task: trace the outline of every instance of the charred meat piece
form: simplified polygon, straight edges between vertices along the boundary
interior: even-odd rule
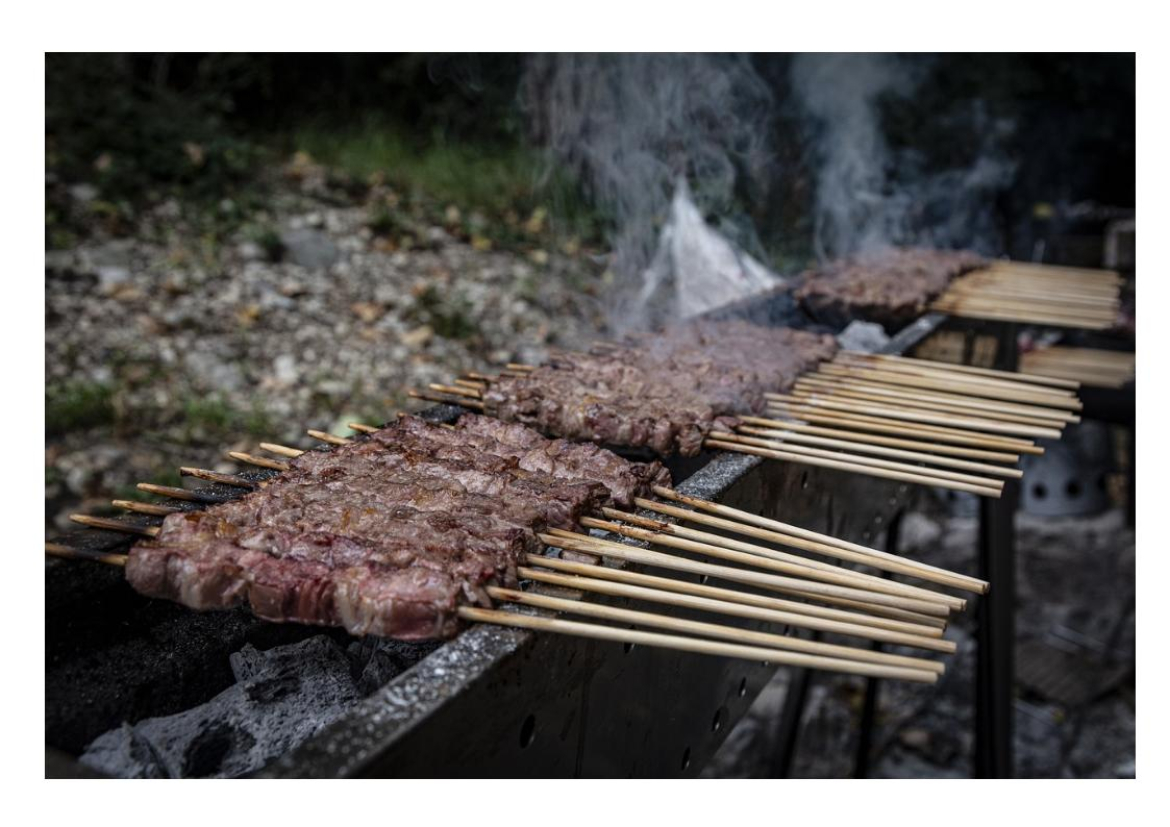
[[[201,511],[168,515],[156,540],[135,545],[127,563],[127,579],[142,593],[206,610],[247,604],[256,615],[276,621],[342,626],[354,634],[373,634],[411,640],[447,637],[458,631],[457,606],[467,603],[489,605],[484,586],[493,583],[515,585],[517,563],[541,546],[536,534],[550,526],[577,528],[580,517],[615,499],[610,491],[630,499],[669,479],[658,463],[642,468],[592,446],[578,446],[469,416],[453,431],[408,417],[364,439],[329,451],[311,451],[292,461],[290,470],[242,498]]]
[[[858,317],[881,323],[890,329],[901,328],[922,314],[934,299],[941,295],[956,277],[985,266],[988,261],[971,252],[920,248],[901,248],[855,256],[830,263],[805,273],[795,296],[815,317],[828,324],[840,325]]]

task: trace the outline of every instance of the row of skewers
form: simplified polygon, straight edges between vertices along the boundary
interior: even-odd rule
[[[941,296],[933,302],[932,309],[963,317],[1097,330],[1113,329],[1118,323],[1121,279],[1118,273],[1106,270],[1052,266],[1013,261],[992,261],[986,266],[956,278]]]
[[[703,444],[712,448],[999,498],[1006,480],[1023,476],[1016,466],[1022,454],[1043,454],[1037,439],[1059,439],[1066,424],[1078,422],[1082,405],[1075,395],[1077,380],[1001,371],[895,356],[844,351],[797,379],[789,393],[768,393],[766,416],[740,416],[733,430],[711,430]],[[497,377],[478,373],[465,375],[450,385],[431,384],[428,390],[411,392],[414,397],[485,411],[484,392]],[[512,363],[503,374],[516,377],[531,374],[536,367]]]
[[[605,507],[595,516],[581,518],[582,532],[551,528],[538,535],[547,548],[578,554],[577,560],[528,553],[519,571],[529,590],[489,586],[488,593],[496,605],[511,604],[523,611],[461,605],[459,615],[465,620],[618,642],[870,676],[932,683],[946,670],[943,663],[930,658],[799,637],[793,630],[806,630],[934,653],[952,654],[956,645],[942,637],[951,613],[966,609],[967,601],[941,588],[983,595],[989,587],[984,581],[681,493],[666,486],[654,486],[654,496],[635,499],[636,511]],[[72,517],[78,524],[147,539],[159,535],[158,518],[222,499],[203,491],[141,483],[139,489],[183,504],[116,500],[113,504],[137,517],[136,521],[80,515]],[[587,600],[585,596],[609,597],[756,622],[759,630]],[[262,442],[264,456],[231,451],[233,460],[283,473],[302,449]],[[182,475],[248,491],[264,485],[264,481],[197,468],[182,468]],[[125,566],[127,555],[85,552],[52,542],[46,545],[47,554]],[[843,562],[924,582],[924,587],[841,566]],[[331,445],[350,445],[351,439],[311,430],[312,437]],[[629,565],[663,572],[652,574],[628,569]],[[353,430],[372,433],[372,427],[354,423]],[[571,620],[561,615],[612,624]],[[708,585],[709,578],[727,585]]]

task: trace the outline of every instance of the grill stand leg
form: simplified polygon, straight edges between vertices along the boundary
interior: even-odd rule
[[[773,756],[769,776],[773,778],[790,778],[791,771],[813,672],[807,669],[798,669],[793,672],[782,710],[777,724],[773,741]]]
[[[876,724],[876,713],[880,690],[879,678],[868,677],[865,681],[865,691],[859,725],[858,743],[856,748],[853,775],[856,779],[868,777],[873,741],[873,735]],[[885,548],[887,552],[897,554],[899,533],[903,512],[898,512],[891,521],[886,532]],[[872,641],[871,648],[875,651],[883,651],[883,644],[878,641]],[[888,572],[881,575],[888,579]]]
[[[1012,753],[1015,627],[1015,516],[1019,495],[1018,483],[1008,480],[999,499],[980,498],[979,552],[979,576],[991,583],[990,593],[978,600],[974,776],[982,778],[1000,778],[1013,776],[1013,757]],[[999,340],[996,352],[996,368],[1004,370],[1015,370],[1019,367],[1016,325],[996,325]]]

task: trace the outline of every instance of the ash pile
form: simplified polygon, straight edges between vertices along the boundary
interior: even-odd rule
[[[1017,634],[1014,733],[1015,776],[1020,777],[1133,777],[1135,773],[1134,621],[1135,541],[1121,510],[1113,509],[1095,517],[1057,518],[1017,515]],[[867,774],[877,777],[970,777],[974,753],[975,611],[958,616],[946,634],[960,645],[938,685],[929,688],[891,682],[881,683]],[[847,676],[816,675],[810,687],[789,774],[801,777],[848,777],[855,774],[859,728],[865,688],[865,680]],[[714,777],[768,777],[777,771],[778,736],[791,673],[782,669],[730,736],[703,775]],[[905,519],[899,553],[973,575],[978,526],[974,518],[947,515],[929,506]]]
[[[368,638],[343,646],[327,635],[318,635],[299,642],[261,651],[249,644],[229,657],[235,683],[208,701],[183,712],[122,725],[95,738],[80,759],[83,764],[108,776],[137,778],[236,777],[256,771],[271,760],[291,750],[352,709],[357,704],[437,647],[437,643],[418,644]]]

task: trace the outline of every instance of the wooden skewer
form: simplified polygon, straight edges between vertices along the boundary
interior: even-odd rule
[[[928,369],[966,373],[1004,379],[1015,377],[1020,381],[1074,390],[1079,387],[1079,383],[1065,380],[1054,380],[1049,377],[1021,372],[1012,372],[974,366],[955,364],[890,354],[865,354],[853,351],[845,351],[847,355],[865,361],[869,361],[900,364],[907,363],[913,366],[920,365]]]
[[[736,643],[854,661],[885,664],[889,666],[925,670],[941,675],[944,664],[921,658],[892,655],[853,647],[816,642],[779,634],[750,630],[719,624],[689,620],[638,610],[625,609],[602,604],[498,587],[490,586],[486,589],[490,597],[496,600],[621,623],[626,623],[677,632],[703,638],[726,640]]]
[[[271,453],[291,458],[296,458],[307,452],[304,450],[267,442],[261,442],[259,445],[260,448]]]
[[[824,363],[818,367],[818,374],[837,376],[889,385],[894,385],[997,399],[1013,402],[1023,402],[1058,408],[1080,410],[1082,405],[1075,397],[1062,392],[1045,389],[1023,383],[1009,383],[983,377],[947,378],[936,378],[921,372],[868,367],[855,367],[844,363]]]
[[[1075,389],[1039,384],[1021,374],[996,371],[992,373],[951,370],[937,367],[939,363],[926,360],[908,359],[904,361],[876,361],[863,354],[846,352],[838,354],[830,364],[836,367],[887,374],[891,373],[914,378],[1019,392],[1032,394],[1046,400],[1067,400],[1075,398]]]
[[[558,529],[550,529],[549,533],[538,535],[542,541],[558,547],[589,552],[603,549],[602,554],[641,563],[712,576],[789,593],[796,593],[818,599],[821,595],[841,598],[878,606],[888,606],[942,618],[948,617],[949,608],[940,603],[896,596],[720,565],[700,562],[654,550],[638,549],[627,545],[576,534]]]
[[[347,427],[356,432],[369,434],[377,432],[380,428],[362,423],[352,422],[347,423]]]
[[[542,617],[513,612],[465,607],[458,607],[457,611],[460,617],[467,620],[589,638],[767,662],[781,665],[796,666],[885,678],[895,678],[928,683],[936,683],[937,675],[933,672],[905,669],[769,649],[670,635]]]
[[[891,633],[881,634],[881,630],[813,620],[813,627],[804,624],[811,619],[804,616],[758,609],[739,604],[618,583],[594,578],[561,575],[538,569],[519,567],[520,578],[561,588],[616,597],[633,599],[766,622],[866,638],[945,653],[952,653],[958,648],[952,641]],[[934,668],[923,664],[932,663],[941,668],[938,662],[912,658],[917,664],[901,660],[902,656],[881,653],[885,656],[871,661],[922,668]],[[777,648],[793,648],[813,652],[817,651],[803,646],[791,647],[777,643]],[[840,647],[839,657],[854,650],[850,647]],[[824,654],[831,654],[832,650],[820,650]],[[857,660],[872,660],[857,656]],[[876,631],[880,638],[871,637]]]
[[[1013,464],[1020,460],[1018,454],[963,447],[932,442],[885,437],[864,432],[830,428],[789,421],[785,421],[768,428],[758,428],[741,424],[740,429],[746,432],[758,432],[762,435],[789,434],[795,432],[843,439],[860,443],[906,448],[926,452]],[[744,416],[739,419],[745,423],[760,423],[777,421],[748,416]]]
[[[348,438],[342,437],[326,432],[314,429],[308,429],[307,434],[313,438],[328,444],[340,446],[349,444],[353,441]]]
[[[530,372],[536,370],[537,366],[520,363],[506,363],[506,369],[519,372]]]
[[[159,528],[155,526],[141,526],[114,519],[95,517],[82,514],[71,514],[69,520],[88,527],[147,537],[153,537],[158,534]]]
[[[766,448],[813,457],[817,457],[850,462],[869,467],[890,469],[914,473],[949,481],[958,481],[989,488],[1002,488],[1004,481],[958,472],[944,470],[926,466],[822,449],[731,433],[715,431],[707,439]]]
[[[932,309],[952,315],[974,318],[1016,322],[1064,328],[1080,328],[1092,330],[1108,330],[1115,326],[1116,321],[1103,321],[1095,319],[1080,319],[1033,311],[1013,311],[996,308],[976,308],[960,305],[952,305],[945,302],[934,302]]]
[[[955,610],[965,610],[966,601],[951,596],[821,562],[725,537],[608,508],[602,508],[604,516],[639,528],[620,527],[615,533],[747,565],[785,573],[795,576],[867,590],[901,595],[942,603]],[[594,518],[583,518],[591,520],[587,527],[607,529],[609,524]],[[664,541],[660,535],[670,535],[694,542]],[[725,549],[731,552],[713,551],[711,547]],[[751,560],[752,555],[760,557],[760,561]],[[805,541],[793,538],[799,544]]]
[[[488,388],[488,384],[482,381],[459,378],[455,380],[455,385],[476,391],[476,395],[478,396],[482,395],[482,392]]]
[[[789,403],[785,404],[769,404],[769,412],[788,416],[807,422],[813,422],[864,431],[911,436],[920,439],[932,439],[943,443],[1001,449],[1006,451],[1039,455],[1044,453],[1044,448],[1028,440],[1005,437],[924,424],[895,422],[879,417],[836,411]],[[789,423],[784,420],[755,417],[741,417],[742,421],[773,426],[786,427]]]
[[[482,398],[480,392],[456,385],[449,385],[432,383],[427,386],[432,390],[457,396],[461,396],[476,399]]]
[[[848,412],[854,411],[901,420],[954,427],[1000,434],[1021,435],[1039,438],[1059,439],[1061,435],[1060,429],[994,421],[972,417],[930,412],[880,405],[874,403],[862,404],[839,401],[820,396],[800,397],[776,394],[768,397],[771,402],[793,402],[814,407],[821,407]]]
[[[886,552],[876,550],[761,517],[754,523],[749,524],[740,519],[728,519],[636,497],[635,506],[677,518],[772,542],[802,549],[825,556],[865,565],[885,571],[902,574],[979,594],[985,594],[989,585],[983,581]],[[747,513],[723,506],[713,509],[719,504],[705,503],[707,510],[737,518]],[[670,492],[676,501],[686,501],[685,496]]]
[[[229,474],[224,474],[209,470],[191,467],[180,467],[179,471],[182,476],[186,476],[235,487],[250,489],[256,488],[256,482],[248,480]]]
[[[1027,405],[960,395],[919,391],[840,377],[806,376],[796,380],[795,387],[819,388],[831,391],[873,395],[864,398],[882,397],[876,401],[890,402],[933,403],[941,406],[945,410],[1009,413],[1032,420],[1063,422],[1080,422],[1080,416],[1065,410],[1039,406]]]
[[[895,397],[830,383],[822,384],[799,380],[790,391],[792,397],[807,399],[829,399],[848,404],[863,404],[894,405],[915,412],[977,417],[981,419],[1062,430],[1070,421],[1079,421],[1079,417],[1070,414],[1071,419],[1064,417],[1039,417],[1009,412],[970,408],[964,405]]]
[[[132,512],[155,516],[164,516],[181,511],[182,509],[166,506],[129,500],[115,499],[111,504],[115,507]]]
[[[50,542],[45,542],[45,555],[72,560],[83,560],[124,567],[128,559],[128,555],[124,554],[99,552],[77,549],[61,544]]]
[[[477,372],[466,372],[466,377],[473,380],[478,380],[489,384],[498,380],[498,376],[496,375],[485,374]]]
[[[411,389],[407,392],[409,397],[443,404],[459,406],[482,411],[485,407],[483,402],[464,397],[459,397],[454,399],[436,394],[428,393]]]
[[[990,586],[986,581],[960,574],[925,563],[911,560],[889,552],[853,543],[834,536],[813,531],[740,509],[691,496],[665,486],[657,485],[652,489],[655,494],[664,499],[690,507],[696,512],[706,512],[738,522],[773,530],[781,534],[797,536],[883,560],[911,565],[923,571],[953,577],[966,582],[961,588],[981,594],[986,594]],[[638,507],[650,508],[661,503],[637,497],[635,503]]]
[[[225,498],[206,494],[201,491],[168,486],[157,485],[152,483],[141,482],[135,487],[145,492],[169,498],[211,504],[223,502]]]
[[[951,458],[931,453],[881,447],[864,442],[824,438],[802,434],[790,431],[771,430],[741,425],[736,430],[741,433],[763,437],[771,437],[770,445],[781,447],[786,443],[808,444],[839,448],[860,453],[869,453],[915,461],[927,462],[948,467],[959,468],[1015,478],[1023,477],[1023,472],[1017,469]]]
[[[984,487],[934,476],[897,471],[854,462],[841,461],[791,452],[753,446],[740,443],[714,440],[709,438],[704,441],[704,445],[713,448],[775,459],[786,460],[802,464],[854,472],[889,479],[951,489],[996,498],[1001,497],[1001,491],[997,488]]]
[[[875,614],[844,610],[755,593],[717,587],[623,569],[529,554],[526,559],[529,564],[560,572],[581,575],[587,578],[645,587],[656,591],[691,595],[773,612],[779,615],[834,621],[848,627],[869,628],[898,633],[913,638],[942,638],[944,622],[933,618],[921,623],[897,620]],[[790,622],[801,627],[807,625],[803,620]],[[859,632],[857,636],[867,636]]]
[[[259,467],[280,471],[285,471],[289,470],[291,466],[287,463],[256,456],[247,453],[234,451],[228,451],[227,455],[234,460]]]

